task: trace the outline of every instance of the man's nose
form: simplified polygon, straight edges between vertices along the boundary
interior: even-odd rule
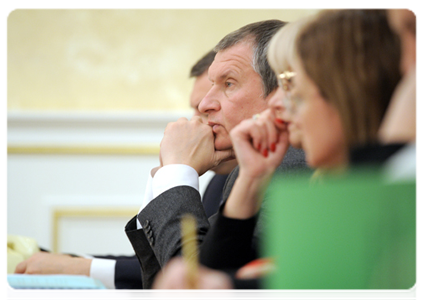
[[[212,111],[216,111],[220,110],[220,103],[219,94],[216,87],[212,87],[206,95],[199,104],[198,109],[201,114],[208,114]]]

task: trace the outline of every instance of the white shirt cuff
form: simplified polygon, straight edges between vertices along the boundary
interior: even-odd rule
[[[115,268],[116,260],[111,259],[107,259],[95,258],[92,261],[90,271],[90,277],[96,279],[100,280],[106,288],[111,289],[115,289],[115,284],[114,280],[115,276]]]
[[[151,172],[150,170],[146,186],[143,202],[138,214],[150,203],[153,198],[152,185],[152,179]],[[137,225],[137,229],[141,229],[142,227],[137,217],[136,221]]]
[[[153,193],[153,199],[155,198],[164,192],[174,187],[179,186],[190,186],[194,188],[199,192],[199,177],[197,172],[191,167],[187,165],[179,164],[173,164],[171,165],[167,165],[159,169],[156,173],[153,179],[153,183],[152,187]]]
[[[183,185],[192,187],[199,191],[199,177],[197,172],[191,167],[187,165],[179,164],[172,164],[160,168],[155,174],[154,178],[152,178],[150,173],[147,183],[146,190],[143,202],[138,214],[155,198],[164,192],[174,187]],[[137,217],[136,219],[137,229],[141,229],[142,227]]]

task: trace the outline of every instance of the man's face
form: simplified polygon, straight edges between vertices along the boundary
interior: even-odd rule
[[[206,124],[208,115],[200,113],[198,107],[201,101],[209,91],[212,86],[211,82],[208,77],[208,73],[206,70],[202,75],[196,77],[190,99],[190,105],[194,111],[194,116],[198,116],[202,118]],[[217,174],[225,175],[223,174],[229,174],[236,165],[236,161],[232,160],[231,161],[223,162],[217,166],[211,169],[213,171]]]
[[[392,29],[394,31],[398,34],[401,40],[401,70],[403,73],[407,73],[413,65],[420,64],[420,8],[388,8],[388,19]]]
[[[255,114],[265,110],[267,107],[267,101],[274,94],[272,93],[265,98],[261,78],[254,70],[252,66],[252,50],[249,44],[242,42],[225,50],[217,52],[214,61],[210,67],[208,73],[212,86],[210,90],[201,102],[198,108],[201,113],[208,115],[208,124],[212,127],[215,138],[215,146],[216,150],[223,150],[232,148],[229,132],[233,128],[243,120],[251,117]]]
[[[200,113],[199,109],[198,108],[201,101],[209,91],[212,86],[212,85],[209,79],[208,78],[208,74],[206,70],[202,75],[196,77],[190,98],[190,105],[194,110],[194,116],[199,116],[205,121],[203,122],[207,122],[207,115],[205,114]]]

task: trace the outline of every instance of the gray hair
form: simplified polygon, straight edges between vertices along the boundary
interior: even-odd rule
[[[253,52],[252,67],[261,77],[265,98],[278,86],[276,77],[269,65],[267,59],[267,52],[270,40],[278,30],[287,23],[279,20],[268,20],[264,21],[252,23],[242,27],[237,30],[232,32],[227,35],[215,46],[214,51],[217,52],[227,49],[241,42],[251,43]]]

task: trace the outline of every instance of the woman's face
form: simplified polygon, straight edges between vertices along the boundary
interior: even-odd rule
[[[295,103],[296,111],[291,122],[302,132],[302,145],[306,155],[307,163],[314,168],[331,168],[344,165],[348,162],[348,150],[345,137],[342,126],[340,115],[337,110],[322,97],[317,86],[308,76],[299,64],[294,68],[295,76],[295,84],[291,92],[291,100]]]
[[[295,107],[293,107],[292,103],[289,99],[290,93],[293,86],[293,80],[291,83],[286,85],[285,89],[282,88],[282,84],[279,84],[277,91],[272,98],[268,102],[269,107],[275,112],[276,116],[284,121],[287,125],[289,133],[289,141],[292,146],[296,148],[302,148],[301,138],[301,131],[292,121],[293,115],[295,112]],[[276,74],[277,77],[280,74]]]

